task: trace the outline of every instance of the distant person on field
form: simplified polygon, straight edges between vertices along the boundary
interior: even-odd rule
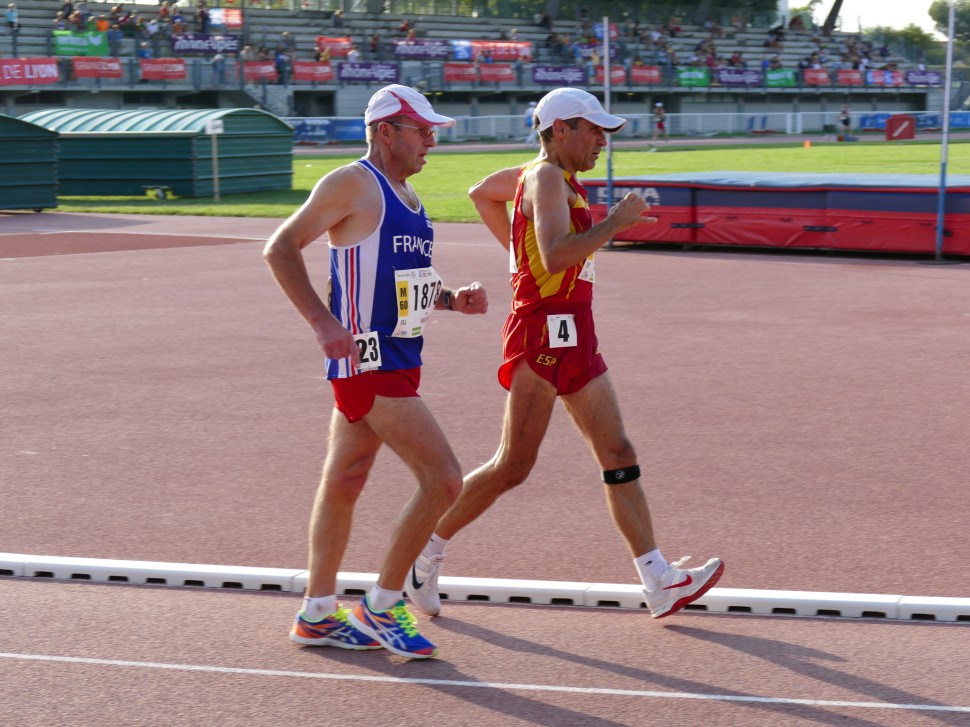
[[[528,131],[522,142],[528,146],[538,146],[538,132],[534,125],[534,115],[537,103],[538,102],[532,101],[529,104],[524,116],[524,121]]]
[[[667,126],[666,114],[663,102],[657,102],[654,107],[652,114],[653,130],[651,141],[651,145],[655,143],[660,135],[663,135],[665,143],[669,143],[669,134]]]
[[[851,128],[852,124],[851,119],[851,114],[847,106],[844,105],[838,117],[838,122],[840,134],[841,137],[848,137],[851,132]]]

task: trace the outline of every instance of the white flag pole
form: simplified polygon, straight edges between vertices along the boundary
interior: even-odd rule
[[[604,107],[607,114],[611,113],[611,80],[610,41],[610,29],[608,16],[603,16],[602,21],[603,45],[604,50],[602,59],[604,78]],[[613,175],[612,152],[612,134],[606,134],[607,144],[607,213],[613,203]],[[611,239],[608,246],[613,244]]]
[[[944,227],[946,191],[946,180],[949,136],[951,85],[955,22],[955,2],[951,1],[949,6],[948,29],[948,38],[946,58],[944,93],[943,125],[941,149],[940,180],[937,221],[935,257],[934,262],[945,262],[942,258],[942,250]]]

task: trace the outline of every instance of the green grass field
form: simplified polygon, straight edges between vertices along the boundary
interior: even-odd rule
[[[614,178],[651,174],[722,171],[767,171],[886,174],[939,174],[941,150],[939,143],[888,144],[876,142],[853,144],[816,144],[807,149],[800,145],[779,147],[760,145],[728,148],[683,150],[663,147],[657,154],[640,151],[618,150],[613,153]],[[143,197],[59,197],[59,211],[262,217],[286,218],[303,202],[316,181],[334,168],[358,157],[349,155],[308,155],[294,157],[294,181],[293,190],[229,195],[216,202],[210,198],[157,201]],[[478,219],[465,191],[478,180],[497,169],[522,163],[533,158],[534,152],[522,151],[462,153],[432,153],[424,170],[410,179],[434,221],[446,222],[472,222]],[[949,148],[948,174],[970,174],[970,143],[952,143]],[[605,156],[597,168],[583,176],[589,178],[606,177]]]

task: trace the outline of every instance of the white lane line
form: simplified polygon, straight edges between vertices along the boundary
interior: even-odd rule
[[[128,230],[119,230],[77,229],[67,230],[47,228],[34,228],[0,233],[0,237],[29,234],[46,235],[54,235],[91,234],[142,237],[154,236],[161,237],[203,237],[217,239],[235,239],[247,241],[265,241],[270,233],[265,236],[252,236],[248,234],[230,234],[199,232],[168,232]]]
[[[870,709],[905,710],[909,711],[970,713],[970,707],[927,704],[901,704],[878,702],[861,702],[833,700],[796,699],[739,695],[729,695],[567,686],[532,684],[483,682],[455,680],[411,678],[260,669],[132,661],[0,652],[0,658],[15,660],[66,663],[224,674],[382,683],[441,687],[441,686],[519,691],[568,693],[665,699],[688,699],[714,701]]]

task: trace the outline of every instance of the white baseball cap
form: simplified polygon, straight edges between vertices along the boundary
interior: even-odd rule
[[[435,126],[450,127],[455,125],[455,119],[436,113],[425,96],[412,88],[397,84],[392,84],[381,89],[374,94],[369,101],[364,116],[364,120],[367,125],[388,118],[400,115],[406,116],[416,121]]]
[[[658,107],[663,107],[664,104],[662,102],[658,102],[654,105]]]
[[[563,87],[549,92],[539,101],[535,113],[539,121],[538,130],[542,131],[550,127],[556,119],[565,120],[576,118],[583,118],[610,133],[618,131],[625,125],[626,119],[606,113],[599,100],[591,94],[581,89]]]

